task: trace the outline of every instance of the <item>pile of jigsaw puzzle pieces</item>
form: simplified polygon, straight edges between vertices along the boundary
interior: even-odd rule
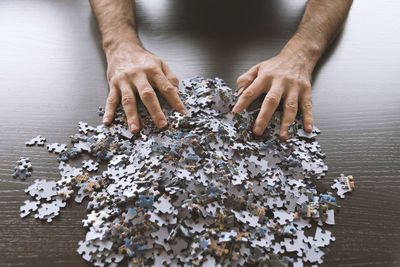
[[[25,190],[34,200],[26,200],[21,209],[21,218],[31,213],[37,218],[51,222],[71,198],[80,203],[87,198],[87,216],[82,222],[87,231],[85,239],[79,242],[78,253],[87,261],[97,266],[114,266],[126,259],[130,266],[232,266],[255,265],[290,266],[313,266],[323,262],[324,250],[334,238],[327,228],[334,223],[335,210],[339,207],[335,198],[355,189],[352,176],[343,176],[337,179],[332,187],[337,193],[317,190],[316,181],[325,176],[328,169],[323,160],[324,156],[315,138],[319,132],[316,127],[310,134],[303,130],[300,117],[290,128],[291,139],[284,141],[279,140],[280,113],[275,114],[263,136],[255,138],[250,131],[257,109],[239,114],[229,113],[236,99],[234,92],[220,79],[206,79],[198,77],[184,81],[181,96],[187,108],[187,114],[183,116],[164,105],[170,126],[164,130],[156,129],[143,106],[139,107],[143,128],[139,134],[133,135],[128,130],[125,116],[121,108],[117,110],[113,123],[108,127],[101,125],[93,127],[83,122],[79,122],[79,132],[71,137],[71,145],[57,144],[46,145],[48,150],[57,154],[61,178],[57,181],[36,180]],[[25,178],[30,167],[25,158],[21,160],[15,175]],[[30,141],[26,145],[44,145],[45,139],[39,135]],[[91,160],[78,160],[82,153],[93,156]],[[105,109],[99,108],[99,115],[103,114]]]

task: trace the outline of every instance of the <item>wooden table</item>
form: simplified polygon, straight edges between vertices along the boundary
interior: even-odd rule
[[[77,131],[77,122],[84,121],[95,126],[100,123],[96,107],[104,104],[107,93],[105,74],[106,63],[101,49],[99,33],[88,2],[80,0],[38,1],[4,0],[0,2],[0,136],[0,266],[83,266],[87,265],[76,252],[78,241],[85,237],[81,221],[85,215],[85,206],[71,203],[52,224],[43,223],[32,218],[19,219],[19,207],[28,196],[23,191],[36,178],[59,179],[55,156],[40,147],[26,148],[24,142],[39,134],[44,135],[49,142],[69,143],[69,136]],[[400,32],[399,1],[362,0],[355,1],[342,34],[326,54],[315,73],[313,85],[313,106],[316,124],[323,132],[318,139],[327,156],[326,161],[329,167],[326,183],[343,172],[355,176],[357,190],[345,199],[332,229],[336,238],[325,261],[325,266],[400,266],[400,161],[400,51]],[[234,88],[236,77],[253,65],[276,54],[295,30],[304,9],[305,1],[244,1],[220,0],[193,1],[141,0],[136,7],[140,35],[145,46],[166,61],[181,79],[198,75],[223,78]],[[16,162],[20,156],[30,157],[34,166],[33,177],[23,182],[11,177]]]

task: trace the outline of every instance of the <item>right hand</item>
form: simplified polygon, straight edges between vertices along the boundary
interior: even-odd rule
[[[158,128],[165,128],[168,124],[166,118],[162,110],[154,89],[155,87],[160,92],[174,109],[184,115],[186,110],[184,105],[179,97],[178,92],[179,80],[171,71],[167,65],[160,59],[139,45],[126,42],[122,42],[106,53],[108,66],[107,73],[107,77],[110,89],[107,100],[103,123],[108,126],[112,121],[115,111],[120,101],[126,114],[129,130],[133,133],[138,133],[140,126],[137,108],[137,102],[135,93],[137,93],[151,116],[154,122]]]

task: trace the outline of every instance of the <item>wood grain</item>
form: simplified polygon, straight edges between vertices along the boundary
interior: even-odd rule
[[[85,236],[81,221],[85,215],[85,206],[71,203],[52,224],[42,223],[32,218],[19,219],[19,207],[28,196],[23,191],[35,178],[58,179],[57,164],[54,156],[41,147],[25,148],[24,142],[39,134],[47,137],[48,142],[69,142],[68,137],[77,131],[77,123],[82,120],[95,125],[101,123],[96,113],[98,106],[104,103],[107,92],[105,73],[106,63],[101,49],[99,33],[87,1],[71,0],[48,1],[2,0],[0,4],[0,177],[0,266],[87,266],[76,252],[77,242]],[[332,230],[336,237],[323,266],[400,266],[400,255],[400,178],[400,55],[399,14],[400,2],[393,0],[381,0],[355,1],[343,32],[327,53],[315,73],[313,85],[313,106],[316,124],[323,131],[318,140],[327,156],[329,171],[324,183],[343,172],[355,176],[357,190],[345,200]],[[181,79],[197,75],[223,78],[234,88],[236,77],[258,62],[276,54],[295,30],[303,12],[305,1],[252,1],[246,4],[242,1],[140,0],[138,4],[137,17],[141,38],[146,47],[162,58]],[[33,177],[23,182],[11,178],[13,167],[20,156],[30,157],[34,168]]]

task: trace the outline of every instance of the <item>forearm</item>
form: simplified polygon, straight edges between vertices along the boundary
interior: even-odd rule
[[[102,38],[103,47],[106,54],[110,50],[116,46],[118,46],[122,43],[128,42],[131,46],[134,45],[141,46],[141,43],[136,31],[136,26],[134,17],[135,5],[135,0],[89,0],[95,15],[97,19]]]
[[[143,48],[136,31],[136,26],[134,18],[135,4],[135,0],[89,0],[95,15],[97,19],[102,36],[103,46],[107,59],[107,79],[109,84],[110,90],[107,100],[103,123],[108,126],[113,120],[114,114],[119,104],[122,104],[126,117],[126,122],[129,129],[132,133],[138,133],[141,125],[138,114],[137,107],[137,98],[139,97],[146,108],[157,127],[161,129],[166,127],[168,123],[162,110],[156,94],[154,90],[157,89],[174,109],[182,114],[185,114],[185,107],[179,96],[178,90],[179,80],[165,63],[156,56]]]
[[[309,0],[306,7],[302,20],[296,32],[284,48],[283,51],[288,52],[299,58],[304,58],[307,62],[307,66],[311,72],[324,51],[335,38],[340,31],[347,16],[353,0]]]

